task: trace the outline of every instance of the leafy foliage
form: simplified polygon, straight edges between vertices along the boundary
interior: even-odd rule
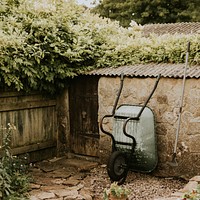
[[[199,200],[200,198],[200,185],[198,184],[196,189],[194,189],[190,192],[184,194],[182,199],[180,200]]]
[[[109,189],[105,189],[104,192],[104,200],[115,199],[127,199],[129,194],[130,194],[130,189],[129,191],[126,187],[120,186],[115,182],[113,182],[110,186],[110,188]]]
[[[22,158],[24,159],[20,159],[17,157],[13,157],[10,150],[11,140],[11,134],[15,127],[9,124],[8,123],[8,128],[5,128],[1,130],[3,134],[3,143],[2,147],[3,155],[2,159],[0,161],[0,199],[5,200],[14,200],[27,199],[26,197],[29,187],[29,178],[27,174],[26,175],[27,170],[27,166],[26,157]]]
[[[49,91],[53,93],[62,89],[70,77],[71,78],[87,70],[97,67],[102,67],[126,65],[130,64],[152,62],[184,62],[184,58],[187,40],[191,41],[191,61],[194,63],[200,63],[199,50],[199,35],[179,35],[171,36],[167,35],[159,37],[153,35],[148,38],[143,37],[141,33],[142,27],[136,25],[128,29],[121,27],[118,22],[105,18],[104,19],[91,13],[83,7],[76,5],[73,0],[69,1],[61,0],[57,1],[51,0],[44,4],[42,0],[1,0],[0,19],[0,82],[4,83],[4,87],[12,87],[18,90],[36,90]]]
[[[186,22],[191,22],[200,21],[200,18],[198,14],[200,11],[198,0],[187,1],[185,0],[175,0],[171,1],[167,0],[154,0],[150,1],[146,0],[141,0],[137,1],[129,0],[121,1],[123,0],[102,0],[99,5],[96,6],[93,10],[93,12],[98,13],[102,16],[110,18],[114,20],[118,20],[123,27],[128,27],[132,19],[133,20],[140,24],[155,23],[163,23]]]
[[[177,34],[172,36],[167,34],[159,37],[153,35],[149,38],[138,37],[133,40],[127,40],[127,45],[119,45],[114,48],[111,55],[106,54],[100,59],[98,63],[101,67],[101,65],[105,60],[109,66],[109,61],[115,66],[126,65],[130,65],[140,63],[148,63],[150,62],[159,63],[163,62],[168,63],[183,63],[185,59],[185,53],[187,45],[187,41],[191,41],[192,45],[192,49],[190,53],[191,61],[194,64],[199,63],[199,44],[198,40],[199,36],[197,35],[189,36],[185,36],[179,37],[181,36]]]
[[[10,87],[13,83],[18,91],[19,90],[27,86],[26,85],[34,89],[50,89],[51,84],[56,84],[56,80],[60,85],[59,79],[63,79],[67,75],[71,77],[74,73],[76,67],[72,68],[73,60],[67,50],[72,49],[73,41],[76,37],[70,30],[68,21],[76,22],[76,17],[77,13],[70,12],[66,12],[67,6],[63,11],[59,5],[50,4],[50,7],[43,7],[39,3],[34,7],[30,5],[35,3],[30,1],[17,6],[13,9],[11,14],[6,19],[5,17],[2,26],[2,49],[3,53],[1,56],[1,79]],[[63,13],[61,17],[60,13]],[[42,84],[40,80],[43,80]],[[55,7],[58,6],[58,9]]]
[[[100,16],[112,19],[112,20],[116,20],[120,22],[120,26],[121,25],[125,27],[128,27],[132,19],[133,7],[133,3],[130,2],[132,1],[125,0],[127,1],[118,0],[112,1],[114,0],[104,0],[99,2],[101,3],[99,4],[94,8],[93,7],[92,12],[100,14]]]

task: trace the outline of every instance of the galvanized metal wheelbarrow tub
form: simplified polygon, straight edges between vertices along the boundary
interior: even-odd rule
[[[159,74],[158,76],[153,89],[143,106],[137,105],[122,104],[117,109],[117,106],[123,86],[123,73],[121,79],[120,89],[119,89],[111,115],[106,115],[101,119],[100,124],[100,128],[102,132],[110,136],[112,140],[112,152],[109,158],[107,166],[107,171],[109,176],[112,181],[117,181],[123,183],[127,176],[129,170],[135,171],[144,172],[148,173],[153,171],[157,165],[158,160],[157,151],[157,145],[155,129],[155,119],[153,111],[147,106],[148,103],[153,94],[156,89],[161,76]],[[112,133],[105,130],[103,126],[103,122],[105,118],[113,118],[113,128]]]

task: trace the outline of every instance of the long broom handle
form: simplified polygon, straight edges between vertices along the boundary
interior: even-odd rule
[[[181,120],[181,116],[183,104],[184,95],[185,89],[186,75],[188,63],[189,56],[190,46],[190,42],[188,42],[186,57],[185,64],[184,75],[183,77],[182,90],[180,105],[179,110],[178,121],[178,125],[176,133],[175,143],[174,148],[174,154],[176,154],[177,148],[178,139],[179,135]]]

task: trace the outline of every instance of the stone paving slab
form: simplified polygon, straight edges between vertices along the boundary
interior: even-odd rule
[[[64,199],[71,200],[81,200],[83,199],[88,200],[92,200],[92,195],[90,191],[83,189],[84,185],[79,182],[84,179],[87,174],[84,172],[88,172],[92,169],[99,165],[95,162],[76,159],[68,159],[64,157],[58,159],[46,160],[36,164],[31,170],[34,175],[35,179],[31,185],[32,190],[30,192],[30,200],[66,200]]]

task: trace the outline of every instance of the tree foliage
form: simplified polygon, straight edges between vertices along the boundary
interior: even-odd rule
[[[13,85],[17,90],[30,88],[35,89],[56,90],[56,87],[62,87],[65,83],[65,78],[74,76],[83,69],[94,64],[96,48],[92,33],[83,23],[81,26],[81,15],[83,12],[81,8],[72,3],[67,3],[63,1],[58,1],[55,3],[49,1],[49,4],[42,4],[42,1],[38,1],[36,5],[34,1],[21,1],[20,4],[10,4],[10,1],[5,1],[1,13],[2,23],[1,21],[0,44],[1,52],[0,59],[1,73],[0,78],[1,82],[5,82],[9,86]],[[5,17],[5,12],[9,13]]]
[[[94,8],[92,12],[98,13],[104,17],[110,18],[114,20],[118,20],[123,27],[128,27],[132,19],[133,20],[140,24],[157,23],[164,23],[185,22],[191,22],[200,21],[200,16],[198,13],[200,12],[199,1],[197,0],[186,1],[186,0],[156,0],[148,1],[150,0],[124,0],[102,0],[99,5]]]
[[[92,12],[100,14],[100,16],[112,19],[112,20],[116,20],[120,22],[120,26],[121,25],[125,27],[128,27],[131,21],[132,17],[133,10],[131,1],[127,0],[114,0],[116,1],[110,0],[104,0],[99,2],[101,3],[99,4],[94,8],[93,7]]]
[[[118,22],[92,14],[87,10],[82,7],[78,6],[71,1],[59,0],[60,1],[49,0],[49,4],[43,4],[43,0],[1,0],[0,13],[0,84],[5,86],[12,87],[18,90],[46,90],[52,92],[58,91],[65,86],[67,79],[75,76],[87,70],[97,67],[118,66],[138,63],[157,62],[169,62],[173,63],[184,62],[184,58],[187,41],[191,41],[191,47],[190,60],[194,63],[200,63],[200,52],[199,35],[176,35],[172,36],[166,35],[159,37],[152,35],[148,38],[142,37],[142,26],[136,25],[128,29],[121,27]]]

